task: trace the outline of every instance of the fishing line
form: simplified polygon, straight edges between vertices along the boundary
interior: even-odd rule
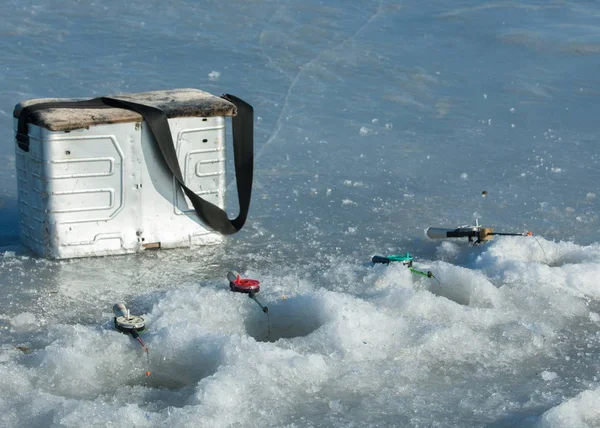
[[[540,247],[544,255],[544,257],[546,264],[550,264],[549,263],[548,259],[549,260],[545,251],[539,240],[538,240],[536,236],[533,236],[536,241]]]
[[[149,350],[148,348],[141,338],[137,332],[132,332],[132,337],[136,339],[140,344],[147,355],[148,357],[148,364],[149,362]]]
[[[251,299],[255,301],[262,310],[267,316],[267,321],[268,329],[267,340],[270,341],[271,328],[270,325],[270,316],[268,311],[268,307],[262,305],[258,299],[256,297],[254,292],[251,292],[248,294]]]
[[[548,258],[546,253],[543,247],[537,237],[532,234],[532,232],[516,233],[507,233],[491,232],[493,233],[489,233],[489,235],[510,236],[524,236],[533,237],[536,241],[541,249],[544,255],[544,259],[548,265]]]

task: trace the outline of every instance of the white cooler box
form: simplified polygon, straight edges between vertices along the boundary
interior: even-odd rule
[[[86,101],[45,99],[24,101],[15,107],[16,162],[22,242],[40,256],[57,259],[132,253],[150,248],[170,248],[219,243],[223,234],[236,233],[246,220],[252,182],[252,107],[233,96],[218,97],[196,89],[181,89],[123,95]],[[223,210],[225,199],[225,118],[232,116],[240,214],[235,220],[229,220]]]

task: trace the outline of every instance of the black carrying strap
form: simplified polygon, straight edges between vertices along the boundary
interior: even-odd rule
[[[59,108],[91,109],[120,108],[133,111],[141,115],[147,123],[150,132],[157,144],[167,166],[193,205],[198,216],[208,227],[225,235],[229,235],[238,232],[243,226],[247,218],[250,203],[253,177],[253,108],[246,102],[232,95],[226,94],[222,97],[235,105],[237,109],[237,115],[232,118],[234,161],[240,213],[231,221],[224,210],[200,197],[185,185],[178,161],[171,133],[166,114],[160,109],[142,104],[106,97],[80,101],[60,101],[40,103],[25,107],[21,110],[18,120],[18,132],[16,137],[18,145],[23,151],[29,151],[28,121],[31,113],[42,109]]]

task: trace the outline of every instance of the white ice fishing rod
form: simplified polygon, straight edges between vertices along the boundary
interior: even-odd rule
[[[460,238],[465,237],[474,245],[478,245],[486,242],[490,240],[495,236],[532,236],[532,232],[514,233],[494,232],[494,228],[484,227],[480,226],[476,219],[476,226],[461,226],[454,229],[431,227],[426,230],[426,235],[432,240],[451,238]]]
[[[130,312],[123,303],[118,303],[113,306],[114,320],[114,327],[120,332],[126,334],[131,334],[132,337],[138,341],[146,353],[148,361],[149,363],[149,351],[146,345],[141,338],[139,334],[145,331],[145,321],[141,316],[131,315]],[[150,376],[150,371],[146,371],[146,375]]]

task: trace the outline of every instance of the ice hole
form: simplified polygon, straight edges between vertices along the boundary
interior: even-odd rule
[[[247,319],[245,323],[247,333],[258,341],[266,342],[267,341],[274,342],[280,339],[286,339],[306,336],[316,330],[324,324],[324,320],[321,302],[314,296],[305,295],[287,298],[283,298],[275,302],[262,302],[267,306],[270,320],[270,334],[267,316],[256,304],[256,308]]]
[[[132,385],[140,385],[158,389],[179,390],[189,387],[195,388],[198,383],[204,378],[211,376],[216,373],[219,367],[223,362],[221,351],[225,338],[218,335],[214,336],[208,335],[181,342],[179,346],[169,349],[173,344],[163,343],[163,350],[157,343],[154,349],[150,349],[150,365],[151,375],[147,377],[144,372],[140,370],[140,375],[133,377],[130,381]],[[146,366],[144,357],[138,362],[142,367]]]
[[[427,290],[435,295],[449,299],[460,305],[481,308],[493,308],[500,298],[498,290],[490,281],[487,277],[474,271],[465,268],[453,267],[436,271],[436,280],[432,281],[422,282]]]
[[[229,339],[226,335],[211,334],[199,335],[188,339],[190,331],[179,333],[164,329],[152,335],[148,334],[144,338],[149,350],[149,359],[135,340],[125,335],[99,333],[72,335],[75,330],[84,333],[91,332],[80,327],[75,329],[67,328],[59,340],[45,347],[20,356],[22,363],[28,368],[45,367],[44,374],[39,386],[42,390],[51,391],[53,395],[72,399],[95,400],[110,395],[113,399],[127,403],[151,402],[154,409],[185,406],[194,394],[198,385],[202,380],[215,374],[223,363],[223,346]]]
[[[201,379],[213,375],[217,371],[201,376],[194,375],[186,379],[177,378],[173,378],[171,371],[163,372],[155,369],[150,376],[146,376],[142,369],[139,371],[139,375],[129,378],[125,385],[133,387],[140,386],[161,390],[180,391],[189,388],[193,391],[195,387]],[[185,372],[189,372],[189,370],[181,369]]]

